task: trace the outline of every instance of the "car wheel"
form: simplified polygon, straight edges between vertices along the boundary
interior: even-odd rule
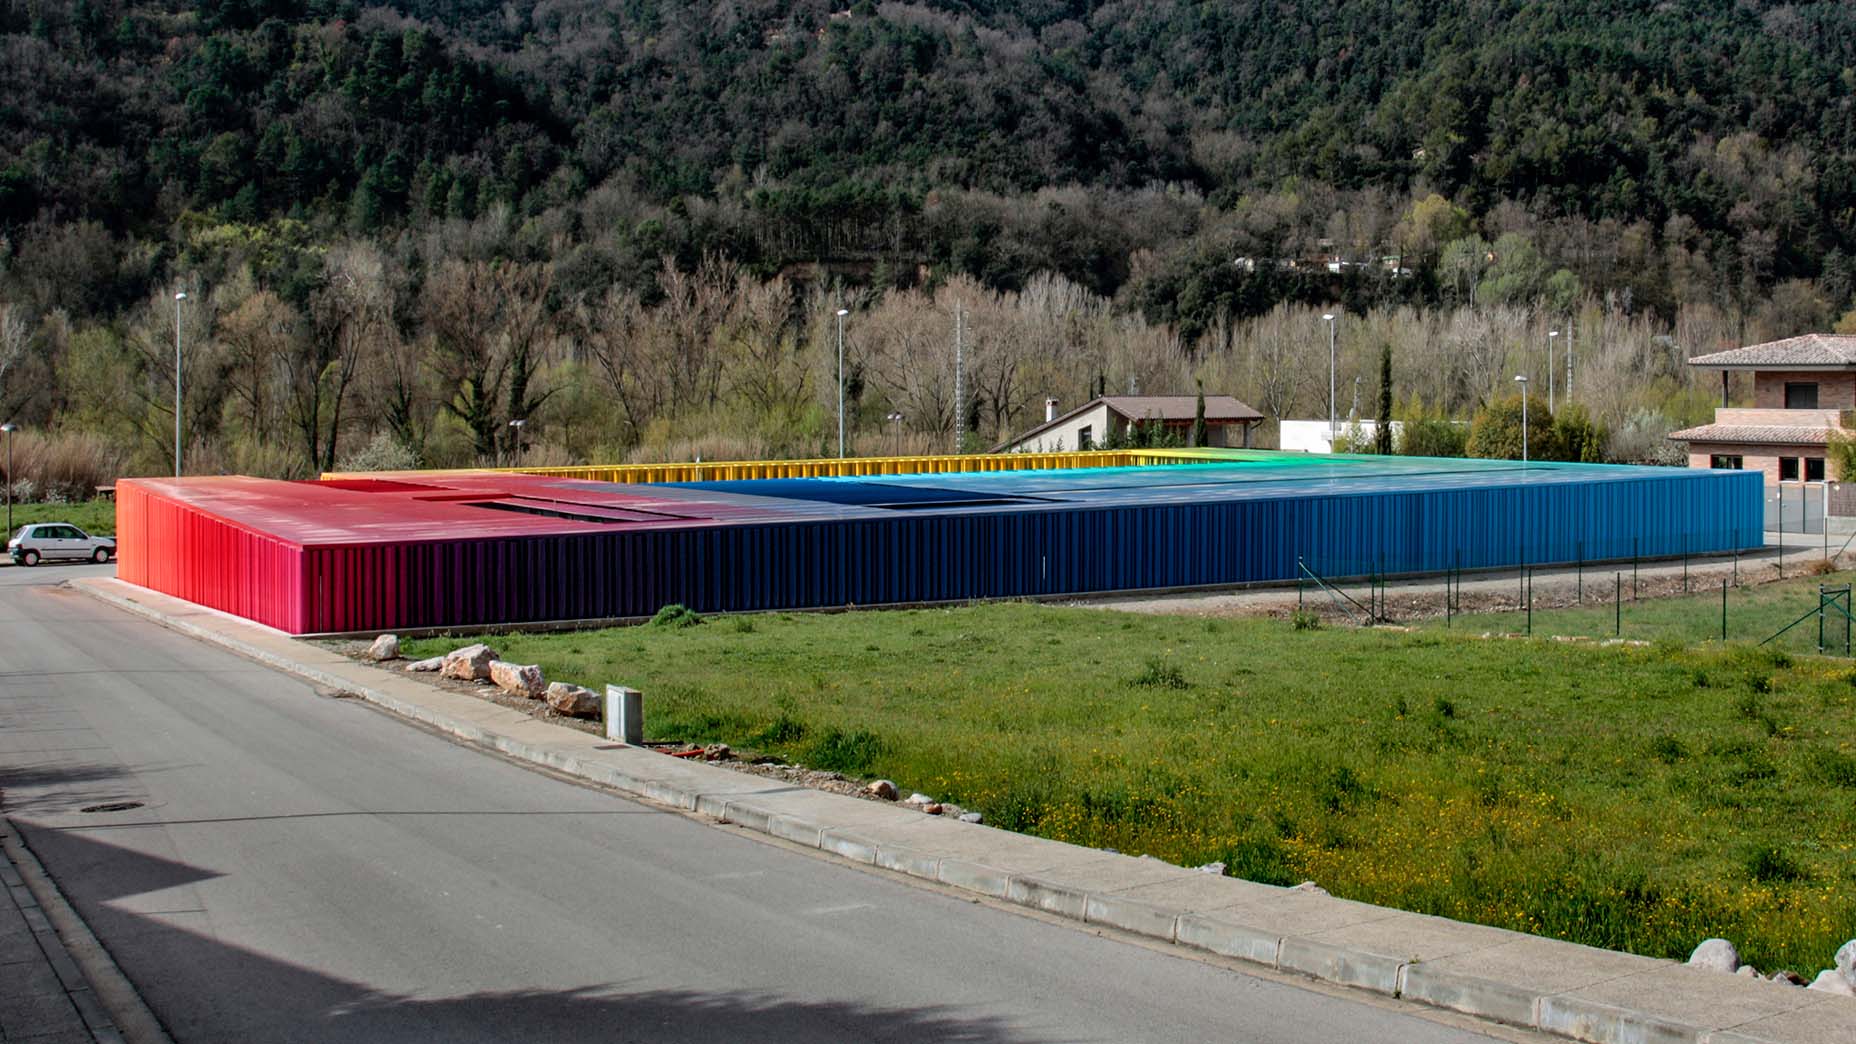
[[[92,561],[98,564],[103,564],[107,563],[110,557],[109,549],[100,547],[93,552]]]
[[[30,567],[36,566],[40,560],[40,554],[37,550],[28,549],[21,552],[19,559],[19,564],[23,566]]]

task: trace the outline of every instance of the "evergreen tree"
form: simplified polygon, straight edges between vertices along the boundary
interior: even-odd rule
[[[1375,432],[1376,452],[1382,455],[1393,454],[1393,437],[1392,420],[1393,406],[1391,345],[1388,341],[1382,345],[1380,364],[1380,382],[1377,420]]]
[[[1196,448],[1205,445],[1206,435],[1205,406],[1205,398],[1202,379],[1196,379],[1197,393],[1194,419],[1188,435],[1187,446]]]

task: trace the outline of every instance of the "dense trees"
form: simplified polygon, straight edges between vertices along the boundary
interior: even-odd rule
[[[1625,456],[1646,457],[1708,401],[1681,370],[1682,354],[1856,319],[1856,11],[1840,3],[1732,4],[1690,0],[1190,4],[1179,0],[662,3],[210,0],[0,3],[0,408],[32,425],[106,430],[131,467],[160,468],[173,289],[189,287],[187,379],[210,396],[186,422],[196,462],[299,472],[328,467],[384,431],[418,459],[453,462],[508,453],[516,418],[535,454],[728,452],[816,452],[835,421],[835,367],[821,355],[838,301],[854,308],[846,381],[854,411],[899,412],[923,446],[949,443],[959,420],[988,438],[1022,423],[1047,393],[1074,402],[1096,385],[1240,393],[1273,417],[1318,410],[1316,313],[1343,307],[1343,388],[1389,344],[1437,439],[1490,402],[1555,327],[1578,347],[1581,401]],[[950,316],[956,301],[972,311],[966,418],[955,417]],[[66,373],[78,361],[107,371],[81,383]]]

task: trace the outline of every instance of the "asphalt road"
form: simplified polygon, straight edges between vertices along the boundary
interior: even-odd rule
[[[1388,1001],[1314,991],[930,891],[563,782],[429,735],[354,701],[327,697],[298,682],[49,584],[101,568],[0,569],[0,799],[39,857],[177,1041],[1032,1041],[1463,1042],[1489,1039]],[[124,811],[80,811],[121,801],[140,804]]]

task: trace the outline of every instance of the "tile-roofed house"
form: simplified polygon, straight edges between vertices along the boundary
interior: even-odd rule
[[[1826,480],[1825,449],[1832,431],[1840,429],[1843,412],[1856,410],[1856,335],[1810,334],[1698,356],[1688,360],[1691,366],[1721,370],[1722,403],[1712,423],[1674,432],[1668,438],[1688,444],[1690,467],[1762,469],[1769,484],[1794,481],[1819,482]],[[1754,401],[1750,407],[1728,407],[1728,375],[1734,371],[1752,372]]]
[[[1856,368],[1856,335],[1834,334],[1808,334],[1776,341],[1703,355],[1688,360],[1690,365],[1728,369],[1746,369],[1765,368],[1785,370],[1794,369]]]
[[[1055,452],[1104,447],[1135,423],[1158,423],[1170,433],[1178,434],[1183,443],[1195,417],[1198,397],[1191,395],[1165,396],[1131,395],[1100,397],[1059,415],[1056,399],[1047,399],[1044,423],[997,445],[991,452],[1049,451]],[[1250,446],[1251,428],[1265,419],[1258,411],[1228,395],[1205,395],[1206,442],[1208,446]]]

